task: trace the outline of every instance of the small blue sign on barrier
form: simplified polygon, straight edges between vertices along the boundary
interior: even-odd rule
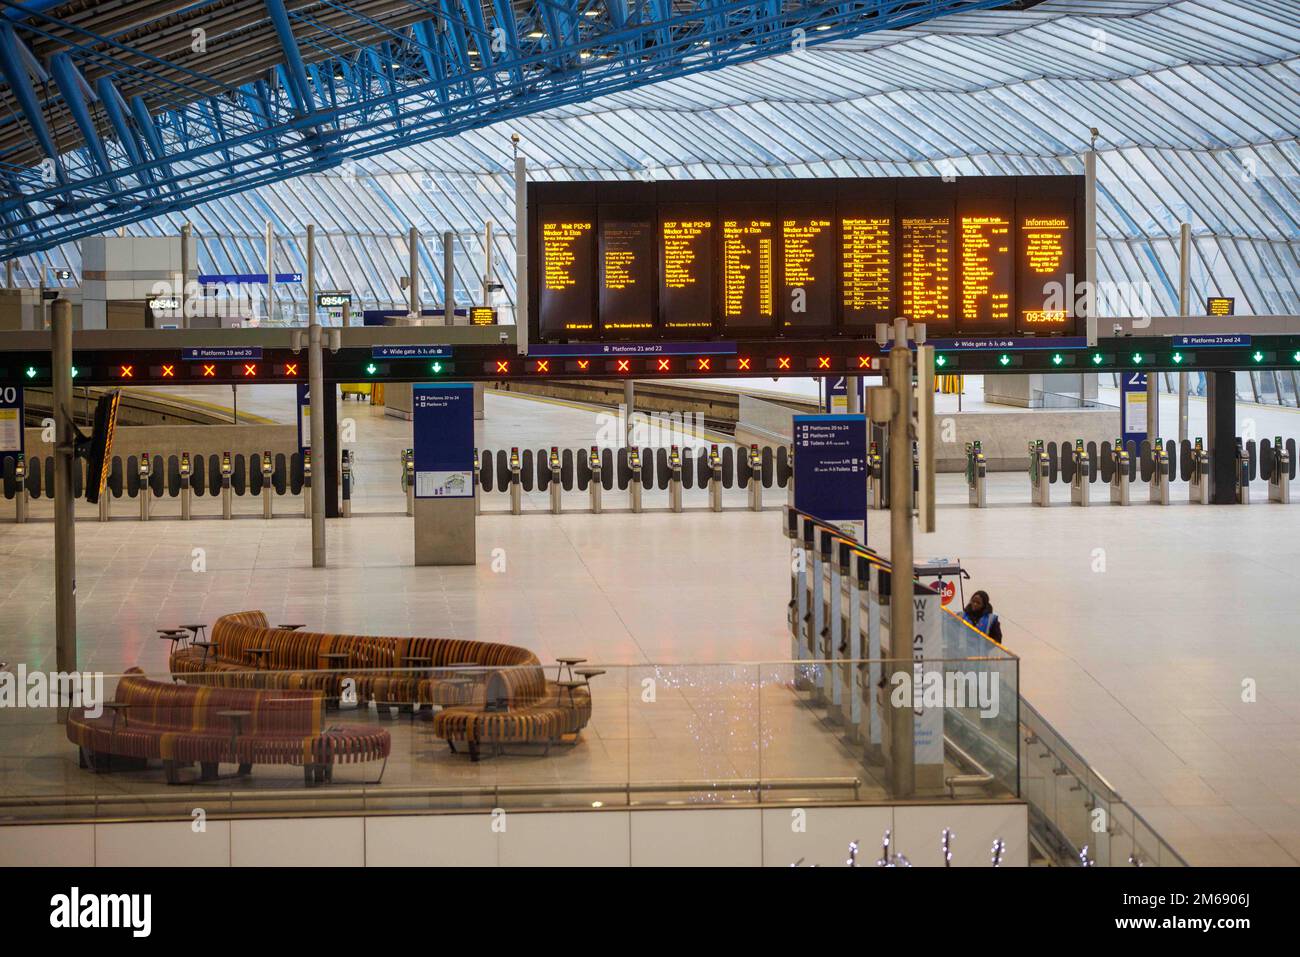
[[[0,455],[13,453],[21,455],[24,451],[24,390],[17,386],[1,386],[0,391]]]
[[[1121,399],[1121,425],[1122,437],[1126,442],[1132,440],[1139,444],[1148,438],[1147,426],[1148,381],[1146,372],[1126,372],[1122,374]]]

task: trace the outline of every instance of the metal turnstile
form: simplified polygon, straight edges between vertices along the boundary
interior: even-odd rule
[[[23,452],[16,455],[14,476],[17,487],[15,494],[15,522],[19,524],[26,523],[28,512],[28,492],[26,482],[27,472],[25,458]],[[23,427],[20,421],[19,428]]]
[[[599,449],[596,445],[589,448],[589,466],[591,475],[589,482],[590,509],[593,514],[599,514],[602,510],[602,502],[603,484],[601,459]]]
[[[518,447],[513,447],[510,452],[509,462],[510,474],[510,493],[511,513],[516,516],[522,513],[522,502],[521,467]]]
[[[302,486],[303,510],[304,517],[310,519],[312,514],[312,496],[313,492],[312,481],[312,460],[310,448],[302,451],[303,482]]]
[[[762,458],[758,444],[751,444],[746,453],[748,457],[748,481],[747,485],[748,503],[749,508],[754,511],[762,511],[763,505]]]
[[[188,452],[183,452],[180,461],[180,481],[181,515],[182,520],[191,520],[191,464]],[[105,495],[105,499],[109,496]]]
[[[878,510],[885,508],[886,496],[886,480],[884,474],[883,458],[876,442],[870,442],[867,457],[868,503],[870,508]]]
[[[979,440],[966,444],[966,478],[968,486],[968,504],[973,507],[981,508],[986,507],[986,490],[987,462]]]
[[[1157,438],[1154,447],[1151,452],[1153,471],[1149,486],[1149,499],[1152,504],[1169,505],[1169,454],[1163,443],[1163,439]]]
[[[1202,439],[1197,437],[1191,452],[1191,473],[1189,483],[1189,501],[1194,504],[1209,505],[1210,472],[1210,464],[1208,450],[1203,447]]]
[[[1078,439],[1072,451],[1074,471],[1071,482],[1071,500],[1074,505],[1086,507],[1090,504],[1090,472],[1091,466],[1090,457],[1083,445],[1083,439]]]
[[[230,452],[223,452],[220,469],[221,481],[223,519],[230,519],[232,515],[232,499],[233,493],[232,484],[233,466]]]
[[[631,473],[629,480],[629,491],[631,510],[634,514],[642,511],[643,482],[642,465],[638,448],[629,446],[627,454],[628,458],[628,466]]]
[[[274,491],[272,483],[273,479],[273,463],[270,450],[266,450],[263,455],[261,464],[263,519],[269,519],[273,518],[273,497]]]
[[[402,451],[402,486],[406,496],[406,514],[414,517],[415,489],[415,466],[413,449],[409,448]]]
[[[1250,479],[1252,460],[1250,450],[1237,438],[1235,452],[1235,488],[1237,504],[1250,505]]]
[[[1130,504],[1130,468],[1131,462],[1129,452],[1125,449],[1122,438],[1116,440],[1116,444],[1111,450],[1110,454],[1112,458],[1113,468],[1110,484],[1110,500],[1112,504],[1122,505],[1126,506]]]
[[[352,458],[352,451],[346,449],[342,451],[341,472],[342,497],[341,504],[342,517],[350,519],[352,512],[351,503],[353,479]]]
[[[715,512],[722,512],[722,466],[718,444],[712,444],[707,454],[707,463],[709,471],[709,480],[708,489],[710,509]]]
[[[1031,486],[1031,499],[1033,504],[1045,507],[1050,506],[1050,484],[1051,480],[1050,459],[1044,445],[1044,441],[1040,439],[1029,442],[1029,475]]]
[[[143,452],[137,466],[137,471],[139,479],[139,493],[140,521],[149,521],[151,510],[151,501],[152,489],[150,485],[150,479],[152,468],[149,452]]]
[[[672,444],[669,454],[669,464],[670,476],[669,480],[670,508],[672,512],[682,512],[682,461],[679,448]]]
[[[1282,438],[1279,436],[1274,439],[1272,464],[1269,480],[1269,501],[1283,504],[1289,504],[1290,500],[1289,486],[1291,461],[1289,451],[1282,445]]]
[[[560,454],[557,446],[552,446],[549,451],[548,462],[550,473],[549,490],[551,514],[562,514],[562,493],[563,489]]]

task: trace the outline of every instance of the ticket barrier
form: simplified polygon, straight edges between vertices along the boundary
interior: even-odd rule
[[[885,493],[886,483],[883,458],[876,442],[870,442],[867,457],[868,503],[870,508],[878,510],[885,508],[886,497]]]
[[[1252,459],[1250,450],[1237,438],[1235,452],[1235,488],[1237,503],[1244,505],[1250,504],[1250,480]]]
[[[791,641],[791,658],[795,660],[802,659],[800,634],[806,610],[807,598],[807,560],[802,538],[802,526],[799,515],[791,506],[785,506],[785,534],[791,543],[791,566],[793,570],[791,578],[791,595],[787,608],[787,620]]]
[[[589,459],[590,478],[588,488],[590,499],[590,509],[593,514],[599,514],[602,510],[602,497],[603,489],[602,466],[599,448],[595,446],[591,446],[588,453]]]
[[[823,573],[822,550],[818,548],[817,526],[811,519],[803,518],[803,540],[809,587],[809,593],[805,601],[805,609],[799,641],[799,657],[808,663],[796,678],[796,686],[803,690],[822,690],[825,680],[822,669],[810,663],[819,657],[821,635],[825,625],[825,589]]]
[[[1289,504],[1290,500],[1289,486],[1291,461],[1289,451],[1282,445],[1282,438],[1279,436],[1274,439],[1272,468],[1269,478],[1269,501],[1284,504]]]
[[[263,519],[271,519],[273,515],[273,462],[270,451],[266,450],[263,454],[261,465],[263,512]]]
[[[522,505],[521,465],[518,447],[513,447],[510,451],[509,461],[510,475],[510,496],[511,514],[516,515],[521,514]]]
[[[968,503],[971,507],[982,508],[986,507],[986,488],[987,462],[979,440],[966,444],[966,478],[968,486]]]
[[[1077,439],[1072,451],[1074,470],[1071,482],[1071,498],[1072,504],[1086,508],[1090,503],[1090,470],[1091,466],[1090,457],[1083,445],[1083,439]]]
[[[402,451],[402,476],[403,488],[406,494],[406,514],[414,517],[415,491],[415,466],[413,449],[409,448]]]
[[[707,454],[707,462],[709,473],[708,491],[709,495],[710,509],[715,512],[722,512],[722,466],[718,444],[712,444]]]
[[[152,489],[149,482],[152,468],[149,452],[143,452],[138,463],[140,517],[140,521],[148,521],[150,517]]]
[[[220,469],[221,479],[223,519],[230,519],[232,515],[232,480],[233,470],[231,452],[223,452]]]
[[[351,497],[353,480],[352,459],[352,451],[345,448],[342,452],[341,471],[341,482],[342,490],[341,510],[343,518],[350,518],[352,513],[351,506]],[[306,474],[307,460],[304,460],[305,476]]]
[[[670,473],[669,486],[670,509],[674,512],[682,512],[682,461],[679,447],[672,444],[669,454],[669,469]]]
[[[549,484],[550,508],[552,514],[562,514],[562,494],[563,487],[561,471],[561,461],[558,447],[552,446],[549,453],[550,480]]]
[[[634,514],[642,512],[643,474],[640,454],[637,448],[629,446],[627,452],[630,475],[628,484],[631,510]]]
[[[302,456],[303,482],[302,486],[303,512],[304,517],[310,519],[312,512],[312,466],[311,453],[309,449],[303,449]]]
[[[1050,488],[1051,474],[1050,459],[1044,445],[1044,440],[1039,439],[1029,443],[1029,474],[1031,486],[1031,498],[1033,504],[1045,507],[1049,507],[1051,503],[1050,496]]]
[[[1131,462],[1129,453],[1125,447],[1122,438],[1117,440],[1110,452],[1113,464],[1113,469],[1110,485],[1110,502],[1114,504],[1126,506],[1130,504],[1130,468]]]
[[[751,444],[747,452],[748,472],[747,486],[748,502],[749,508],[754,511],[762,511],[763,505],[762,458],[758,444]]]
[[[1197,437],[1191,452],[1191,471],[1189,483],[1189,501],[1194,504],[1209,505],[1210,480],[1210,462],[1208,450],[1203,447],[1202,439]]]
[[[180,463],[180,481],[181,515],[182,520],[191,520],[191,482],[192,468],[188,452],[182,452]],[[101,501],[110,497],[106,495]]]
[[[1156,438],[1154,447],[1151,452],[1152,458],[1153,472],[1149,486],[1149,499],[1152,504],[1169,505],[1169,456],[1162,439]]]
[[[839,652],[846,662],[841,668],[839,710],[840,720],[849,739],[857,742],[861,735],[863,694],[864,684],[870,680],[863,644],[863,599],[869,591],[869,560],[851,548],[847,543],[841,542],[841,564],[847,577],[847,591]]]
[[[16,485],[15,500],[16,506],[15,521],[19,524],[26,523],[28,511],[28,492],[26,482],[27,470],[24,453],[18,453],[15,462],[14,478]]]
[[[829,598],[827,612],[827,622],[822,631],[821,657],[830,662],[821,695],[828,709],[828,718],[834,723],[844,723],[846,717],[843,711],[845,701],[851,697],[852,668],[846,663],[849,658],[844,616],[845,609],[844,584],[850,579],[850,544],[823,530],[820,534],[824,563],[829,567]]]

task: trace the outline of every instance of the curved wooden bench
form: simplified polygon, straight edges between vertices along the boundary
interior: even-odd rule
[[[485,700],[482,704],[447,707],[433,716],[433,733],[446,740],[454,752],[457,740],[465,743],[472,760],[478,761],[481,746],[486,744],[499,751],[505,744],[544,743],[548,754],[551,746],[569,735],[576,736],[590,720],[592,709],[590,690],[585,682],[574,681],[559,683],[547,681],[540,667],[519,667],[490,673],[485,686]]]
[[[119,680],[113,701],[98,718],[87,717],[83,709],[71,709],[66,726],[67,739],[79,746],[83,766],[107,770],[114,756],[138,761],[162,760],[169,783],[178,783],[179,766],[199,763],[207,780],[215,776],[219,763],[238,763],[241,773],[248,773],[254,764],[282,764],[303,766],[306,783],[330,779],[333,765],[389,758],[392,740],[385,729],[358,726],[324,727],[324,696],[317,690],[259,690],[178,684],[148,680],[136,667]]]

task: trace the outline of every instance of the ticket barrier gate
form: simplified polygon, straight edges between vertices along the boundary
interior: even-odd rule
[[[1077,439],[1072,451],[1074,471],[1071,481],[1071,498],[1072,504],[1086,508],[1090,503],[1090,470],[1091,466],[1090,457],[1083,445],[1083,439]]]
[[[303,485],[302,484],[303,513],[304,517],[310,519],[312,514],[312,466],[311,453],[309,449],[304,449],[302,453]]]
[[[885,508],[885,496],[886,480],[884,474],[883,458],[876,442],[870,442],[867,457],[868,507],[878,510]]]
[[[273,463],[270,451],[266,450],[263,455],[261,463],[263,514],[263,519],[271,519],[273,515]]]
[[[351,497],[353,477],[352,466],[352,451],[346,449],[342,451],[341,474],[342,495],[341,506],[342,518],[351,518]],[[306,470],[306,460],[304,464]]]
[[[628,484],[631,510],[634,514],[642,512],[643,474],[640,454],[637,448],[629,446],[627,452],[630,475]]]
[[[1210,463],[1208,450],[1203,447],[1202,439],[1197,437],[1191,452],[1191,471],[1189,483],[1189,501],[1194,504],[1209,505],[1210,478]]]
[[[233,493],[232,484],[233,466],[230,452],[223,452],[220,469],[221,478],[222,504],[223,519],[230,519],[232,515],[232,497]]]
[[[191,464],[188,452],[182,452],[180,466],[181,519],[187,521],[191,519]],[[101,500],[102,501],[110,496],[104,496]]]
[[[20,453],[16,457],[14,475],[16,485],[15,500],[16,506],[15,521],[19,524],[26,523],[28,511],[28,492],[26,482],[27,469],[24,454]],[[105,495],[100,501],[104,501],[109,497]]]
[[[763,511],[762,458],[758,444],[751,444],[747,453],[748,471],[747,485],[748,505],[752,511]]]
[[[1154,447],[1151,452],[1152,458],[1153,473],[1149,485],[1149,499],[1151,503],[1165,505],[1169,505],[1169,456],[1162,439],[1156,438]]]
[[[152,469],[150,454],[144,451],[141,456],[137,468],[140,485],[139,489],[140,521],[148,521],[150,517],[152,490],[149,481]]]
[[[670,473],[669,486],[670,509],[674,512],[682,512],[682,460],[678,446],[672,445],[668,456]]]
[[[968,503],[971,507],[982,508],[986,507],[986,487],[987,465],[986,459],[979,441],[966,444],[967,461],[966,466],[966,478],[968,486]]]
[[[588,488],[590,499],[590,509],[593,514],[599,514],[602,510],[602,496],[603,490],[602,467],[599,447],[591,446],[588,453],[590,476]]]
[[[549,453],[550,483],[549,482],[550,508],[552,514],[562,514],[562,500],[561,495],[563,488],[561,470],[561,461],[558,447],[552,446]]]
[[[521,465],[518,447],[513,447],[510,452],[509,460],[510,476],[510,496],[511,514],[516,515],[521,514],[522,505]]]
[[[722,466],[718,444],[712,444],[707,455],[707,462],[709,473],[708,491],[709,495],[710,509],[715,512],[722,512]]]
[[[807,605],[807,571],[806,550],[803,545],[803,527],[798,513],[788,505],[785,509],[785,534],[791,543],[791,566],[793,570],[791,578],[791,594],[787,609],[787,622],[791,638],[791,660],[798,660],[804,657],[801,651],[801,631]]]
[[[1282,445],[1282,438],[1279,436],[1274,439],[1272,467],[1269,479],[1269,501],[1284,504],[1290,504],[1289,486],[1291,461],[1289,451]]]
[[[1250,450],[1244,446],[1240,439],[1236,439],[1235,453],[1235,488],[1237,504],[1250,505],[1250,479],[1252,459]]]
[[[1121,439],[1116,440],[1115,446],[1110,451],[1113,464],[1110,486],[1110,502],[1114,504],[1126,506],[1130,504],[1130,456]]]
[[[402,476],[403,488],[406,494],[406,514],[414,517],[415,489],[415,466],[413,449],[408,448],[402,451]]]
[[[1044,445],[1044,440],[1039,439],[1029,443],[1029,474],[1031,486],[1031,499],[1033,504],[1045,507],[1049,507],[1051,503],[1050,494],[1051,470],[1050,459]]]

